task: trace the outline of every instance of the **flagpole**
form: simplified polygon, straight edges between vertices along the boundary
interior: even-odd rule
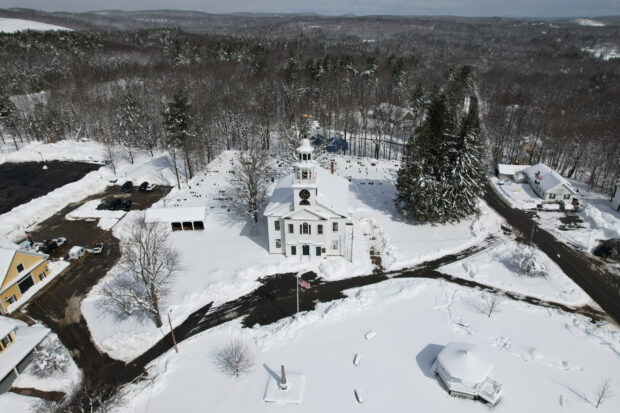
[[[295,279],[296,287],[296,296],[297,310],[296,314],[299,313],[299,283],[298,274],[296,274],[296,281]]]

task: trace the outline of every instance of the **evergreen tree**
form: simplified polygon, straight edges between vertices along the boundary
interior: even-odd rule
[[[463,79],[468,79],[468,76],[451,77],[450,82],[459,82],[461,86],[448,85],[442,92],[434,91],[424,122],[418,131],[416,139],[411,139],[407,145],[398,175],[396,185],[398,193],[394,203],[402,214],[419,222],[446,223],[459,220],[478,212],[477,203],[484,189],[486,149],[480,130],[478,111],[475,99],[470,99],[470,108],[465,108],[465,98],[457,105],[457,96],[464,96],[464,91],[469,89]]]
[[[177,150],[180,149],[183,153],[187,179],[191,179],[193,174],[189,155],[191,142],[194,135],[191,131],[194,119],[191,113],[191,107],[183,90],[179,90],[174,96],[171,102],[168,103],[163,113],[164,120],[164,124],[168,133],[166,145],[172,157],[178,186],[180,190],[180,182],[176,160],[177,160]]]

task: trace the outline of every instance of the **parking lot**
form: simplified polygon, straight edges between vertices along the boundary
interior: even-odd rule
[[[43,169],[44,164],[40,162],[8,163],[0,164],[0,208],[0,215],[35,198],[42,196],[62,186],[80,179],[88,173],[101,167],[103,165],[78,162],[56,161],[48,161]]]

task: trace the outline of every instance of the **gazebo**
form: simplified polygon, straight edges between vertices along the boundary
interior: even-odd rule
[[[499,401],[502,391],[502,385],[488,377],[493,369],[493,365],[480,356],[479,348],[471,344],[456,342],[449,342],[438,355],[434,364],[434,371],[452,396],[473,399],[480,399],[493,405]]]

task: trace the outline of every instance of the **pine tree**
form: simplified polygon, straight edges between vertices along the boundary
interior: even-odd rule
[[[407,146],[398,174],[396,187],[398,192],[395,202],[397,209],[406,216],[420,222],[444,223],[460,220],[478,212],[478,198],[483,194],[485,177],[486,147],[480,131],[478,111],[475,99],[470,99],[470,107],[465,110],[464,105],[466,93],[470,90],[469,71],[462,69],[457,77],[450,72],[450,81],[443,91],[434,91],[425,119],[418,131],[416,139],[411,139]]]
[[[177,164],[177,150],[181,149],[183,153],[187,179],[191,179],[193,174],[192,167],[189,154],[190,152],[189,148],[194,134],[190,132],[194,119],[191,113],[191,107],[183,90],[179,90],[173,97],[172,101],[168,103],[163,113],[164,121],[168,135],[166,145],[172,157],[177,180],[177,184],[180,190],[180,182]]]

